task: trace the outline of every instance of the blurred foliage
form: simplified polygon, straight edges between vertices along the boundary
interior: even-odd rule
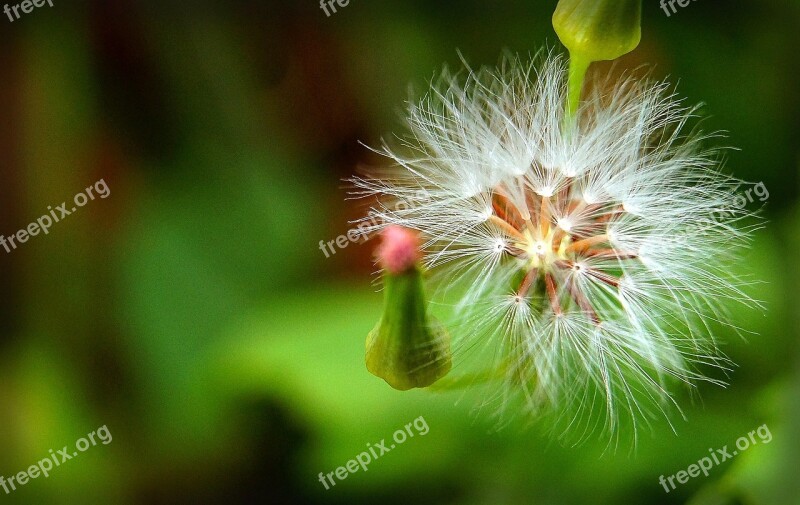
[[[112,196],[95,202],[0,260],[0,278],[6,286],[0,340],[0,475],[10,476],[105,424],[115,438],[9,495],[0,494],[5,503],[340,503],[567,504],[590,503],[794,505],[799,502],[797,441],[800,437],[800,318],[794,286],[800,284],[800,268],[790,260],[800,248],[798,117],[800,5],[792,0],[693,2],[668,19],[653,1],[644,3],[642,44],[616,66],[628,70],[648,63],[654,77],[675,80],[687,103],[706,102],[704,129],[729,131],[726,170],[745,180],[763,181],[771,194],[763,209],[768,221],[734,273],[753,277],[752,295],[764,302],[766,313],[731,307],[731,320],[745,331],[743,337],[720,327],[725,350],[738,364],[727,389],[701,386],[698,394],[679,399],[686,415],[643,431],[634,450],[608,448],[604,439],[574,448],[554,442],[543,427],[514,423],[499,432],[471,393],[397,392],[365,371],[363,341],[379,316],[381,299],[372,283],[371,245],[351,244],[326,259],[317,242],[335,239],[363,209],[346,200],[342,179],[364,166],[382,163],[358,142],[374,145],[398,126],[396,115],[411,88],[422,89],[443,63],[459,66],[458,49],[473,66],[495,63],[504,48],[528,54],[557,43],[549,21],[556,2],[454,0],[387,2],[352,1],[328,19],[315,2],[140,2],[135,1],[55,3],[2,26],[0,96],[5,118],[0,134],[0,233],[9,235],[100,178],[107,180]],[[657,482],[766,422],[774,438],[667,494]],[[431,428],[326,491],[317,479],[422,415]]]

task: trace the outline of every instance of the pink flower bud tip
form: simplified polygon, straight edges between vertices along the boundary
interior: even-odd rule
[[[382,234],[382,242],[377,252],[378,261],[382,268],[389,273],[397,275],[402,273],[414,267],[414,266],[420,258],[419,245],[419,238],[416,232],[396,225],[393,225],[386,228]]]

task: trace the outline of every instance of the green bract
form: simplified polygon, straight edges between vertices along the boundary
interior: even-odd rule
[[[400,274],[384,273],[384,313],[376,328],[369,333],[366,343],[366,366],[371,373],[383,379],[394,388],[400,390],[429,386],[448,373],[451,367],[450,338],[444,327],[432,318],[428,317],[427,313],[421,273],[417,267],[413,267]]]

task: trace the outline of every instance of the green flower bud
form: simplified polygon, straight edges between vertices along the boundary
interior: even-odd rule
[[[434,319],[428,316],[421,271],[417,265],[416,237],[410,231],[391,227],[384,235],[384,244],[378,256],[384,268],[384,312],[378,324],[369,334],[366,341],[366,366],[371,373],[383,379],[394,388],[400,390],[429,386],[448,373],[451,367],[450,338],[444,327]]]
[[[570,52],[572,57],[591,62],[615,59],[637,48],[641,38],[641,0],[560,0],[553,15],[553,26],[560,40]]]
[[[570,128],[578,108],[583,82],[587,69],[592,62],[615,59],[637,48],[641,38],[641,0],[560,0],[552,17],[553,26],[563,45],[569,50],[570,56],[568,95],[567,99],[566,124]]]

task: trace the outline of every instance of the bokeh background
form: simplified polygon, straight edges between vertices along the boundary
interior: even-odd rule
[[[800,368],[798,303],[800,232],[798,131],[800,75],[800,2],[789,0],[729,1],[697,0],[668,18],[654,0],[644,0],[643,43],[618,66],[670,78],[689,103],[704,102],[705,129],[728,131],[728,172],[768,187],[769,199],[752,203],[768,220],[738,268],[761,281],[750,293],[764,302],[767,311],[734,309],[733,321],[751,332],[743,338],[721,328],[724,349],[738,364],[727,389],[701,385],[698,397],[680,396],[686,419],[674,418],[674,433],[662,419],[641,432],[635,448],[608,449],[605,438],[574,447],[553,441],[538,427],[510,426],[498,432],[486,416],[473,414],[474,399],[460,393],[397,392],[365,371],[363,340],[380,315],[381,298],[373,283],[372,244],[350,244],[327,259],[317,245],[343,234],[364,209],[346,198],[344,179],[363,167],[384,164],[358,142],[372,145],[399,128],[398,113],[411,85],[420,90],[444,63],[457,68],[459,49],[472,66],[496,63],[503,49],[531,54],[544,45],[559,47],[549,22],[556,0],[414,0],[390,1],[354,0],[328,18],[314,0],[160,2],[124,0],[56,1],[13,22],[0,16],[0,232],[7,237],[102,177],[112,191],[11,253],[0,252],[0,475],[11,476],[105,424],[114,438],[8,495],[0,491],[0,503],[39,504],[493,504],[592,504],[792,505],[800,503]],[[667,494],[657,482],[766,423],[774,437]],[[422,415],[429,429],[328,490],[317,479]]]

